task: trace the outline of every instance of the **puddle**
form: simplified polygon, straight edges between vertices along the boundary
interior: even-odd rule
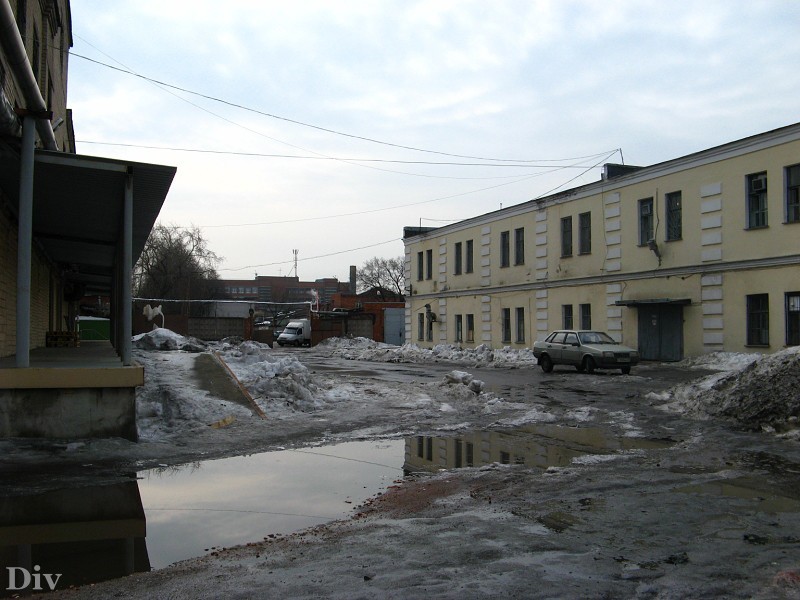
[[[415,436],[405,439],[405,461],[404,470],[408,472],[483,466],[491,463],[518,464],[543,468],[568,466],[577,458],[589,455],[612,455],[626,450],[664,448],[671,446],[675,441],[610,435],[605,429],[593,427],[572,427],[545,424],[524,426],[513,430],[483,431],[468,432],[456,437]]]
[[[0,497],[0,572],[4,577],[8,567],[25,568],[30,574],[37,564],[41,573],[61,573],[57,589],[120,577],[134,572],[161,568],[179,560],[202,555],[214,549],[258,541],[270,535],[286,534],[350,515],[358,504],[381,492],[402,475],[403,440],[346,443],[291,451],[280,451],[196,463],[173,468],[144,471],[122,484],[77,487],[24,496]],[[0,597],[9,593],[5,585],[0,586]],[[23,580],[22,570],[16,570],[20,584]]]
[[[679,493],[710,495],[732,498],[752,502],[755,511],[771,514],[789,512],[800,512],[800,495],[797,490],[789,491],[772,485],[762,480],[751,477],[740,477],[729,479],[712,481],[680,487],[674,490]]]

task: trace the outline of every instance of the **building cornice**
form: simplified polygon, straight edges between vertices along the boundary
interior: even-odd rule
[[[617,283],[640,280],[679,277],[685,278],[691,276],[733,271],[740,271],[754,269],[775,268],[800,265],[800,254],[794,255],[737,261],[717,262],[709,264],[680,267],[623,273],[606,274],[555,280],[546,280],[509,285],[466,288],[454,290],[450,289],[424,294],[414,294],[409,300],[427,300],[438,298],[448,298],[472,295],[486,295],[548,289],[554,288]]]

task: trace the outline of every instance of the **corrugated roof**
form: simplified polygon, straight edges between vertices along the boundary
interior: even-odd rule
[[[33,238],[50,259],[70,272],[69,279],[85,286],[88,293],[104,293],[111,289],[114,263],[121,238],[125,182],[128,171],[133,174],[133,259],[138,259],[163,204],[176,172],[175,167],[40,150],[35,151],[34,177]],[[17,153],[5,149],[0,157],[0,185],[16,211],[18,206],[20,162]]]

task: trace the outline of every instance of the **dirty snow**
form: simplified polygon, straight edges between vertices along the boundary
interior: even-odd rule
[[[717,500],[715,496],[677,491],[677,486],[735,476],[742,465],[716,456],[725,445],[697,468],[701,447],[715,431],[681,416],[730,418],[743,427],[784,433],[797,425],[800,349],[794,348],[769,356],[720,353],[683,361],[683,368],[719,371],[711,376],[641,397],[620,400],[610,409],[582,403],[594,392],[579,392],[573,405],[560,404],[549,386],[518,402],[488,392],[468,370],[473,367],[521,368],[536,365],[530,350],[474,348],[440,345],[430,350],[411,345],[397,347],[362,339],[332,339],[309,351],[334,358],[379,362],[452,363],[453,369],[433,383],[393,383],[312,371],[302,363],[303,353],[278,353],[259,343],[230,340],[207,348],[218,353],[268,417],[260,420],[249,408],[197,388],[193,370],[206,345],[162,329],[135,337],[136,357],[145,367],[147,384],[136,394],[141,443],[85,442],[67,451],[86,463],[115,447],[118,455],[176,459],[210,452],[276,449],[287,443],[319,443],[358,437],[402,436],[409,431],[455,432],[483,427],[512,427],[536,423],[563,423],[571,428],[604,419],[608,426],[633,438],[653,434],[652,426],[641,424],[647,404],[663,409],[671,427],[655,432],[668,438],[678,426],[680,443],[662,450],[583,454],[545,472],[519,465],[490,465],[397,482],[387,493],[368,502],[351,518],[287,536],[276,536],[183,562],[170,568],[55,594],[64,598],[239,597],[333,598],[450,597],[800,597],[800,565],[791,533],[800,525],[795,511],[762,514],[757,507],[737,515],[732,507],[759,499]],[[610,377],[574,378],[572,373],[549,377],[600,389],[617,381]],[[759,433],[764,445],[777,438]],[[646,375],[624,381],[647,382]]]

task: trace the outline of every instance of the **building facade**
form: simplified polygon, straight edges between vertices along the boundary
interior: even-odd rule
[[[800,343],[800,123],[647,167],[606,165],[601,181],[435,229],[405,228],[406,285],[412,289],[406,304],[406,339],[426,347],[441,343],[525,348],[557,328],[604,329],[617,340],[640,350],[644,360],[675,360],[712,351],[771,352]]]

